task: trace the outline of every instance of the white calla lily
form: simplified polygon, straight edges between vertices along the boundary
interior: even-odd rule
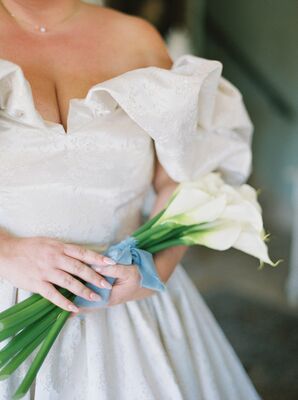
[[[242,184],[238,189],[238,193],[246,200],[257,209],[258,212],[261,213],[261,207],[259,203],[258,202],[257,195],[257,191],[253,188],[247,184]]]
[[[250,225],[259,232],[261,232],[263,228],[263,222],[261,214],[257,211],[255,207],[246,200],[236,204],[231,204],[226,207],[223,212],[221,216],[222,219],[230,220],[234,220],[240,223]]]
[[[233,247],[257,258],[262,262],[275,266],[276,264],[271,261],[268,254],[268,249],[264,241],[264,235],[261,235],[256,232],[257,231],[249,230],[246,231],[242,230],[238,238],[234,244]]]
[[[200,190],[193,188],[183,187],[183,185],[174,197],[173,195],[172,201],[170,201],[165,211],[162,216],[158,221],[158,223],[171,218],[180,214],[185,214],[209,202],[211,198],[209,194]]]
[[[193,244],[198,244],[219,250],[224,250],[233,247],[260,259],[260,261],[272,265],[276,265],[269,259],[268,250],[264,240],[262,211],[257,199],[257,192],[250,186],[246,184],[239,187],[234,187],[225,183],[219,173],[211,173],[195,181],[181,183],[176,189],[168,203],[165,211],[159,220],[154,225],[162,224],[171,222],[182,226],[197,225],[198,229],[184,234],[183,239],[188,245]]]
[[[226,250],[232,247],[237,240],[241,232],[241,225],[236,223],[230,223],[225,221],[220,223],[214,224],[214,226],[210,228],[200,232],[191,233],[184,236],[185,243],[189,245],[199,244],[217,250]]]
[[[194,208],[194,209],[187,213],[183,213],[179,215],[172,217],[170,220],[179,224],[188,225],[197,224],[201,224],[214,221],[219,218],[220,218],[226,207],[226,197],[222,195],[217,198],[210,197],[210,200],[206,202],[199,207]]]

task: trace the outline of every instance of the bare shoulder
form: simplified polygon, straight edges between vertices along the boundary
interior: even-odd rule
[[[107,7],[90,6],[90,10],[93,14],[93,18],[103,21],[110,36],[111,42],[118,43],[126,49],[133,56],[140,67],[144,66],[156,66],[169,69],[172,65],[173,62],[169,54],[165,41],[156,28],[149,22],[141,17],[130,15],[114,9]]]
[[[144,60],[144,63],[149,66],[157,66],[166,68],[170,68],[173,62],[171,58],[167,49],[166,44],[162,37],[158,31],[151,23],[144,19],[140,17],[134,16],[125,16],[123,20],[123,29],[127,31],[129,35],[129,39],[131,43],[134,43],[135,49],[140,52]]]

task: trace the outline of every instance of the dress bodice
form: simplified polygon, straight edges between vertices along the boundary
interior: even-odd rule
[[[18,236],[50,236],[61,240],[89,245],[107,244],[120,239],[129,234],[138,226],[143,202],[153,179],[155,154],[169,175],[177,182],[194,179],[200,175],[216,169],[221,171],[227,179],[235,183],[243,182],[250,172],[251,162],[250,146],[252,126],[238,90],[221,76],[222,65],[218,62],[206,60],[192,55],[184,55],[177,59],[170,70],[156,67],[148,67],[135,69],[93,86],[84,99],[71,99],[66,133],[62,125],[44,120],[35,108],[30,86],[19,66],[6,60],[0,60],[0,227]]]

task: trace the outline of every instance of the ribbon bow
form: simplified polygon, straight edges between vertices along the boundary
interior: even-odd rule
[[[144,250],[138,248],[136,239],[130,235],[129,237],[118,243],[109,247],[104,254],[114,260],[118,264],[127,265],[136,264],[140,275],[140,286],[143,287],[159,291],[164,291],[166,287],[164,283],[160,279],[157,273],[152,254]],[[79,296],[75,296],[74,303],[80,307],[89,307],[93,308],[102,307],[108,303],[110,295],[111,289],[101,288],[89,283],[85,284],[101,296],[103,300],[97,301],[89,301]],[[113,285],[116,279],[116,278],[106,276],[106,279]]]

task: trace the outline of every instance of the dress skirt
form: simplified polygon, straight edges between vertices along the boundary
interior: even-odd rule
[[[255,400],[259,398],[235,353],[182,265],[178,264],[167,283],[167,290],[140,300],[100,309],[81,318],[77,316],[69,319],[55,343],[40,370],[35,383],[24,399],[37,400]],[[0,382],[0,400],[11,400],[11,396],[29,366],[30,358],[8,381]]]

